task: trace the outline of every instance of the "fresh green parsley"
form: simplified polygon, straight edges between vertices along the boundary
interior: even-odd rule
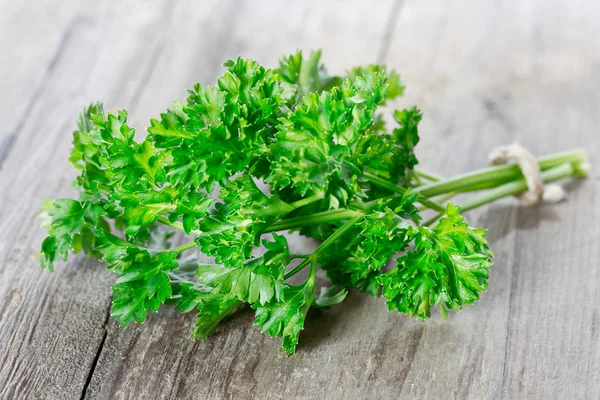
[[[283,57],[277,69],[267,69],[249,58],[225,62],[226,70],[214,86],[195,85],[184,102],[177,101],[157,119],[151,119],[146,138],[139,142],[127,122],[127,112],[105,113],[100,103],[89,106],[79,119],[70,160],[79,173],[74,182],[80,197],[45,202],[41,218],[48,233],[41,250],[41,267],[51,270],[56,262],[79,250],[102,261],[115,275],[112,315],[124,326],[145,320],[149,310],[156,311],[166,303],[183,313],[195,312],[197,316],[193,337],[205,339],[223,319],[245,304],[255,311],[255,324],[264,332],[283,339],[282,349],[289,355],[295,352],[304,324],[312,307],[328,308],[343,302],[351,289],[386,298],[389,309],[425,319],[436,306],[443,315],[474,303],[486,288],[493,256],[483,230],[471,227],[460,214],[461,208],[445,201],[453,194],[483,189],[493,190],[461,202],[468,209],[526,190],[518,167],[510,165],[494,167],[447,179],[415,169],[418,162],[414,150],[419,141],[418,126],[423,114],[415,107],[390,113],[392,124],[386,123],[384,106],[404,92],[398,73],[378,64],[353,68],[342,76],[330,76],[320,61],[321,52],[299,53]],[[540,158],[540,166],[547,181],[587,174],[585,155],[579,150]],[[291,254],[284,233],[292,229],[322,242],[311,254]],[[317,269],[324,269],[331,283],[324,288],[317,284]],[[177,230],[190,239],[179,247],[170,244]],[[197,261],[200,252],[215,260],[211,265]],[[307,277],[299,282],[289,278],[304,270]],[[438,214],[423,223],[424,215],[434,212]]]

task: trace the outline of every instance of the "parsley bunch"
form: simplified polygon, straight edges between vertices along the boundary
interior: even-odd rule
[[[92,104],[79,118],[70,160],[80,173],[75,182],[80,198],[47,201],[41,214],[49,234],[42,244],[41,265],[50,270],[58,259],[66,260],[68,253],[81,251],[102,261],[115,275],[112,315],[123,325],[144,321],[149,310],[157,311],[162,304],[173,304],[177,311],[197,313],[193,337],[206,338],[223,319],[245,303],[255,310],[255,324],[272,336],[282,337],[284,352],[293,355],[310,308],[327,308],[343,302],[349,289],[385,297],[390,308],[425,320],[436,305],[443,315],[473,303],[486,288],[493,255],[483,229],[471,228],[460,214],[462,208],[445,202],[452,194],[490,189],[462,202],[463,211],[527,189],[519,168],[513,165],[487,168],[446,180],[416,169],[414,149],[419,141],[418,126],[423,114],[416,108],[393,111],[393,126],[387,127],[381,107],[404,92],[397,73],[377,64],[353,69],[342,76],[328,76],[317,51],[304,56],[301,52],[282,58],[277,69],[267,69],[250,59],[225,62],[226,71],[215,86],[194,85],[185,102],[177,102],[157,119],[152,119],[144,141],[135,141],[134,129],[127,125],[127,111],[107,115],[100,104]],[[538,160],[546,181],[587,174],[586,156],[580,150],[552,155]],[[311,254],[291,254],[283,231],[295,230],[322,243]],[[324,270],[331,283],[329,287],[317,287],[317,269]],[[305,269],[308,278],[292,285],[290,278]],[[170,241],[187,234],[189,242],[174,248]],[[210,264],[198,262],[198,251],[215,260]],[[422,215],[432,209],[437,215],[422,223]]]

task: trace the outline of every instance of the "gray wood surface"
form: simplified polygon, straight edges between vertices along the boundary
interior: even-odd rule
[[[600,173],[600,6],[590,1],[447,1],[443,0],[319,1],[110,1],[34,0],[26,2],[0,1],[0,221],[0,397],[8,399],[135,398],[498,398],[581,399],[600,398],[600,227]],[[448,176],[484,165],[489,149],[518,140],[538,155],[575,147],[586,147],[595,168],[588,180],[568,183],[568,202],[521,210],[511,198],[468,214],[472,224],[487,228],[496,256],[489,289],[478,303],[445,321],[436,316],[424,323],[387,311],[383,300],[352,294],[342,306],[310,314],[297,354],[289,359],[278,350],[279,340],[265,336],[252,326],[252,314],[246,311],[221,325],[206,342],[189,338],[194,316],[181,316],[166,308],[150,316],[146,323],[122,329],[109,316],[112,276],[94,261],[77,256],[51,274],[39,269],[36,254],[44,234],[36,216],[42,199],[71,195],[74,174],[67,161],[76,114],[90,101],[103,100],[107,109],[128,108],[133,125],[140,129],[195,82],[212,83],[222,70],[221,62],[242,54],[273,66],[280,55],[297,49],[323,48],[325,61],[334,73],[356,64],[382,61],[399,70],[409,90],[394,107],[418,105],[425,111],[419,153],[421,164]],[[294,238],[296,251],[315,244]]]

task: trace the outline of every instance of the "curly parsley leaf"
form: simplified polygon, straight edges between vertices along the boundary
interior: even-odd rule
[[[387,83],[388,87],[386,93],[386,100],[393,100],[403,94],[405,88],[401,82],[399,74],[393,70],[388,71],[388,69],[385,65],[369,64],[371,65],[354,67],[348,71],[347,76],[350,80],[354,80],[358,77],[371,73],[383,74],[383,75],[387,76]]]
[[[416,231],[411,219],[417,212],[413,204],[418,196],[407,190],[404,195],[379,204],[356,224],[356,229],[350,232],[337,244],[336,249],[325,256],[322,261],[321,268],[325,269],[332,282],[342,287],[351,288],[377,296],[379,292],[381,271],[386,265],[393,254],[403,251],[413,239]]]
[[[294,209],[293,207],[284,202],[274,195],[268,196],[261,191],[251,177],[246,176],[232,180],[222,188],[220,196],[223,202],[217,203],[214,211],[201,222],[199,226],[202,233],[196,240],[203,253],[216,257],[216,263],[223,263],[227,266],[235,266],[239,265],[249,258],[253,249],[258,242],[262,233],[267,226]]]
[[[66,261],[68,256],[68,251],[79,251],[81,248],[81,241],[89,237],[87,228],[90,226],[105,225],[102,217],[105,213],[103,209],[94,203],[88,202],[81,202],[69,199],[60,199],[58,200],[45,202],[40,216],[42,219],[42,226],[47,229],[48,235],[42,243],[41,260],[42,267],[52,271],[54,262],[59,258]]]
[[[430,307],[439,306],[442,316],[475,302],[486,288],[493,255],[481,229],[469,227],[453,204],[442,205],[427,195],[476,190],[506,183],[509,179],[499,181],[486,170],[437,182],[435,175],[415,170],[421,112],[415,107],[392,112],[393,126],[386,126],[382,108],[405,90],[396,71],[374,64],[350,69],[343,77],[327,74],[319,51],[284,56],[276,69],[265,68],[254,60],[241,58],[225,62],[225,70],[214,86],[195,84],[184,101],[177,101],[156,119],[151,119],[147,136],[140,141],[127,120],[127,112],[105,113],[100,102],[85,108],[77,123],[70,160],[78,172],[74,185],[78,192],[76,199],[61,199],[43,203],[42,218],[48,233],[41,246],[41,266],[51,270],[57,261],[81,250],[103,262],[115,275],[112,315],[124,325],[145,320],[150,311],[158,311],[162,304],[172,304],[177,312],[197,312],[193,337],[205,338],[239,306],[248,305],[255,311],[255,323],[263,332],[282,339],[282,349],[289,355],[294,353],[311,307],[329,308],[341,303],[352,290],[386,297],[388,307],[422,319],[430,316]],[[295,230],[322,243],[311,254],[291,254],[286,237],[276,232]],[[422,223],[421,210],[446,211],[434,227],[437,217]],[[318,267],[325,272],[331,283],[316,286]],[[575,176],[585,168],[567,163]],[[485,202],[481,198],[467,201],[470,208]],[[295,274],[308,269],[304,282]],[[523,178],[519,172],[511,178],[513,183]],[[551,160],[566,160],[564,154]]]
[[[378,279],[383,286],[383,294],[390,309],[396,309],[411,316],[416,316],[423,319],[430,316],[430,306],[440,305],[443,313],[448,309],[460,310],[463,306],[472,304],[486,288],[493,255],[484,236],[485,230],[469,227],[460,214],[460,207],[449,204],[446,209],[445,215],[433,229],[420,227],[415,239],[415,249],[398,258],[396,268]]]
[[[255,325],[260,326],[261,332],[265,332],[274,337],[283,337],[281,350],[285,351],[288,356],[294,354],[299,340],[299,336],[301,331],[304,327],[305,318],[314,300],[316,288],[315,289],[314,271],[311,276],[303,285],[297,286],[288,286],[284,288],[281,299],[272,301],[263,305],[255,303],[252,307],[256,310]]]
[[[386,86],[384,75],[370,74],[352,81],[346,80],[341,86],[320,94],[314,93],[303,99],[289,116],[280,119],[279,132],[270,149],[271,172],[266,181],[272,185],[275,190],[291,189],[296,196],[303,196],[321,191],[326,192],[330,199],[330,206],[346,205],[356,194],[360,194],[361,190],[357,183],[357,177],[360,173],[360,166],[355,166],[351,157],[365,130],[373,124],[375,109],[384,102]]]
[[[195,302],[198,309],[196,327],[193,333],[195,337],[203,338],[207,337],[221,320],[242,302],[248,303],[252,305],[263,305],[272,300],[276,301],[282,298],[282,293],[287,287],[284,277],[285,268],[291,258],[285,237],[273,234],[274,242],[264,241],[263,244],[268,250],[263,256],[249,260],[241,266],[230,268],[218,265],[202,264],[197,268],[198,282],[196,288],[186,287],[181,298],[180,308],[189,309],[191,302]],[[190,301],[193,289],[195,297]]]
[[[255,176],[264,176],[268,170],[266,160],[269,146],[277,132],[275,128],[287,101],[279,76],[274,70],[266,69],[253,60],[239,58],[235,61],[226,61],[227,72],[219,78],[217,87],[204,87],[197,83],[191,91],[186,103],[175,102],[173,109],[161,115],[161,120],[151,120],[151,125],[148,129],[149,139],[154,145],[170,155],[170,163],[166,166],[167,181],[174,187],[196,190],[205,189],[210,192],[216,183],[222,183],[240,171],[247,169]]]

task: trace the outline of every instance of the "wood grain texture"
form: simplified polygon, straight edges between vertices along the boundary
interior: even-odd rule
[[[489,289],[478,304],[445,320],[435,316],[425,324],[386,310],[384,300],[351,294],[341,307],[311,312],[296,355],[288,359],[279,349],[279,340],[265,336],[252,326],[253,313],[244,310],[221,325],[212,337],[202,342],[189,338],[194,315],[182,316],[165,307],[142,324],[123,328],[108,318],[113,277],[96,263],[77,256],[51,274],[38,270],[36,255],[43,234],[35,217],[42,199],[71,195],[68,185],[74,174],[66,162],[75,114],[91,100],[104,100],[107,109],[128,108],[133,126],[141,128],[195,82],[210,83],[222,72],[221,61],[242,54],[274,66],[279,55],[296,49],[323,48],[324,60],[335,73],[352,65],[381,61],[399,70],[409,90],[393,107],[419,105],[425,113],[418,155],[424,167],[449,175],[484,165],[489,149],[518,140],[537,155],[580,146],[588,149],[593,166],[600,166],[600,7],[585,1],[448,1],[384,0],[373,2],[266,1],[150,2],[141,1],[64,4],[43,1],[34,12],[18,2],[0,2],[0,44],[16,57],[27,48],[17,67],[0,63],[0,118],[16,115],[0,133],[0,137],[13,138],[11,147],[0,143],[0,243],[0,398],[341,398],[455,398],[459,399],[568,398],[586,399],[600,397],[600,326],[599,215],[600,179],[596,169],[588,180],[568,184],[568,202],[521,210],[511,198],[468,214],[471,223],[487,228],[496,256]],[[45,12],[51,21],[32,33],[32,20]],[[296,253],[315,245],[296,237],[291,243]]]
[[[15,135],[5,135],[7,136],[0,137],[0,169],[2,166],[2,164],[4,160],[7,156],[11,148],[14,141]]]
[[[63,1],[48,0],[35,5],[19,2],[11,2],[7,1],[0,3],[0,43],[2,67],[0,69],[0,119],[3,123],[0,129],[0,137],[16,134],[20,130],[43,90],[53,69],[72,33],[74,28],[83,15],[82,10],[92,2],[71,0]]]
[[[403,70],[408,89],[407,99],[423,107],[425,115],[419,157],[423,164],[450,175],[484,165],[489,150],[498,145],[519,141],[538,155],[579,146],[587,147],[595,166],[598,162],[597,150],[600,146],[596,114],[600,106],[596,92],[600,86],[600,81],[593,71],[600,54],[594,52],[586,38],[597,29],[592,22],[598,10],[590,10],[588,3],[486,2],[470,8],[463,2],[428,2],[427,6],[410,1],[404,6],[395,37],[423,32],[424,43],[392,43],[386,62]],[[448,325],[469,331],[455,348],[439,347],[447,339],[423,340],[415,356],[409,379],[415,385],[402,387],[400,397],[441,398],[450,393],[456,398],[596,398],[600,391],[593,383],[599,360],[587,352],[597,348],[598,334],[592,326],[593,315],[599,307],[589,298],[580,312],[576,299],[561,303],[550,300],[567,293],[574,297],[587,293],[590,284],[597,289],[599,281],[586,272],[599,262],[590,254],[585,256],[565,243],[598,239],[598,215],[593,213],[593,197],[598,185],[597,177],[571,187],[572,194],[567,204],[541,206],[538,210],[519,209],[509,200],[469,214],[471,222],[490,229],[490,239],[496,254],[488,291],[477,306],[454,317]],[[554,349],[568,347],[574,332],[584,338],[580,348],[569,355],[570,364],[563,364]],[[564,325],[584,326],[572,333],[557,333],[546,321],[547,315],[560,315],[556,329],[561,330]],[[548,255],[557,242],[563,243],[564,257],[559,259]],[[567,276],[551,272],[573,269],[580,270],[569,275],[569,289],[562,287]],[[575,214],[587,214],[585,222],[575,227]],[[546,277],[542,280],[523,281],[522,274]],[[534,293],[543,294],[547,302],[528,297]],[[539,227],[526,229],[528,220],[536,221]],[[540,221],[541,215],[555,215],[551,221]],[[424,336],[428,338],[431,325],[426,323]],[[463,151],[448,151],[466,146]],[[526,254],[528,261],[524,263],[522,254]],[[585,247],[589,253],[594,245]]]
[[[95,263],[75,257],[54,274],[40,271],[36,255],[43,234],[38,228],[37,214],[43,198],[69,195],[69,186],[73,173],[67,161],[73,118],[91,98],[104,98],[111,106],[117,101],[128,101],[132,91],[121,81],[137,75],[148,55],[139,45],[141,36],[154,34],[153,24],[163,13],[164,3],[157,2],[151,7],[141,2],[108,10],[99,8],[75,27],[46,79],[45,87],[32,107],[2,167],[0,178],[0,233],[0,306],[0,395],[4,398],[80,398],[105,333],[104,327],[110,302],[112,277]],[[136,22],[127,21],[126,15],[137,13]]]

